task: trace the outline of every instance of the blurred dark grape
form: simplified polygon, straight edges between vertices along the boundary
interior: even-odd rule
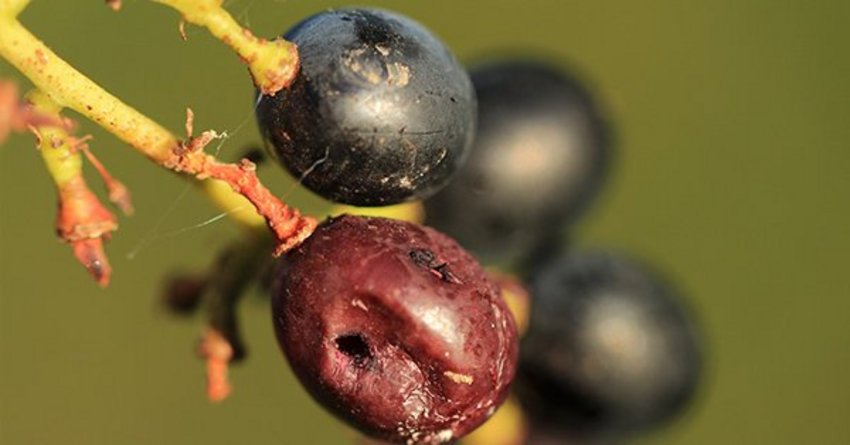
[[[479,121],[476,139],[467,162],[448,186],[426,202],[426,222],[452,236],[487,262],[513,262],[577,219],[596,195],[605,176],[611,155],[609,127],[603,113],[588,88],[566,71],[541,61],[504,60],[480,66],[470,72],[479,102]]]
[[[521,347],[521,361],[517,387],[520,398],[538,433],[540,443],[550,443],[543,439],[561,434],[576,438],[615,438],[658,426],[680,413],[695,393],[701,372],[701,351],[695,326],[676,292],[657,274],[641,263],[610,253],[566,252],[540,264],[529,278],[532,301],[531,322]]]

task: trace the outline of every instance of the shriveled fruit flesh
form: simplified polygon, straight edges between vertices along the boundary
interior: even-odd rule
[[[340,9],[320,13],[306,19],[287,32],[284,37],[298,45],[301,67],[294,84],[273,96],[261,96],[257,108],[257,118],[269,152],[307,187],[328,200],[359,206],[383,206],[429,196],[445,185],[464,159],[474,136],[476,109],[475,95],[467,73],[444,44],[420,24],[399,14],[375,9]]]
[[[455,242],[433,229],[402,221],[344,215],[322,223],[308,240],[282,258],[273,289],[273,317],[278,340],[296,375],[318,402],[362,431],[377,438],[402,443],[445,443],[459,438],[485,421],[505,399],[516,369],[517,335],[514,322],[498,291],[474,258]]]

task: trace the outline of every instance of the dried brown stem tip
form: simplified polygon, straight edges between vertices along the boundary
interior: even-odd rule
[[[233,356],[233,349],[225,337],[215,329],[209,328],[205,332],[201,340],[199,350],[199,354],[206,360],[207,374],[207,393],[210,400],[214,402],[218,402],[222,401],[228,397],[232,389],[229,381],[228,372],[228,366],[230,361]]]
[[[55,224],[58,236],[64,241],[71,245],[74,255],[102,287],[108,285],[111,274],[111,268],[103,247],[103,241],[109,239],[111,232],[117,229],[116,217],[103,206],[94,193],[90,190],[83,177],[82,160],[79,152],[83,151],[93,159],[96,167],[112,181],[105,169],[88,151],[87,141],[92,138],[88,136],[78,138],[70,134],[74,126],[71,120],[62,118],[60,114],[61,108],[49,99],[47,95],[37,89],[27,96],[27,102],[22,108],[19,103],[17,109],[25,111],[18,116],[41,116],[37,119],[31,119],[27,126],[35,135],[40,153],[57,188],[58,196],[58,210]],[[13,98],[18,94],[12,91]]]
[[[59,187],[59,198],[56,225],[57,234],[63,240],[71,244],[75,256],[102,287],[108,285],[111,274],[111,268],[103,249],[102,241],[109,238],[111,232],[117,229],[117,224],[114,216],[100,202],[87,186],[82,177],[78,176]]]
[[[134,211],[130,192],[124,184],[113,177],[101,162],[95,157],[86,144],[82,144],[78,148],[84,153],[86,157],[98,172],[107,190],[109,200],[115,205],[126,215],[132,215]]]
[[[111,267],[103,248],[103,243],[101,238],[93,238],[91,239],[82,239],[70,242],[74,255],[81,264],[87,269],[89,273],[98,283],[102,287],[108,286],[111,275]]]

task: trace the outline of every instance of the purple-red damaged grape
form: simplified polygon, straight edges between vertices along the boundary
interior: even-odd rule
[[[278,341],[298,377],[315,399],[341,418],[374,437],[397,442],[418,443],[444,443],[460,437],[484,422],[506,398],[517,360],[517,336],[514,322],[496,287],[473,258],[453,240],[432,229],[407,222],[378,218],[344,216],[323,222],[310,238],[283,259],[273,291],[273,315]]]

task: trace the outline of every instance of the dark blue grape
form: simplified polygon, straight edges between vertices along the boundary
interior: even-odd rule
[[[258,121],[270,153],[306,186],[326,199],[361,206],[381,206],[430,196],[446,183],[465,158],[474,134],[476,103],[469,77],[443,43],[421,25],[406,17],[386,11],[371,9],[343,9],[319,13],[306,19],[283,36],[299,46],[300,70],[293,84],[276,95],[261,97],[257,110]]]
[[[553,258],[541,266],[529,279],[532,301],[532,312],[529,330],[522,344],[518,387],[524,405],[540,430],[561,430],[572,435],[629,433],[653,427],[678,414],[695,393],[701,370],[701,352],[693,323],[677,294],[657,275],[639,263],[609,253],[567,253]]]

